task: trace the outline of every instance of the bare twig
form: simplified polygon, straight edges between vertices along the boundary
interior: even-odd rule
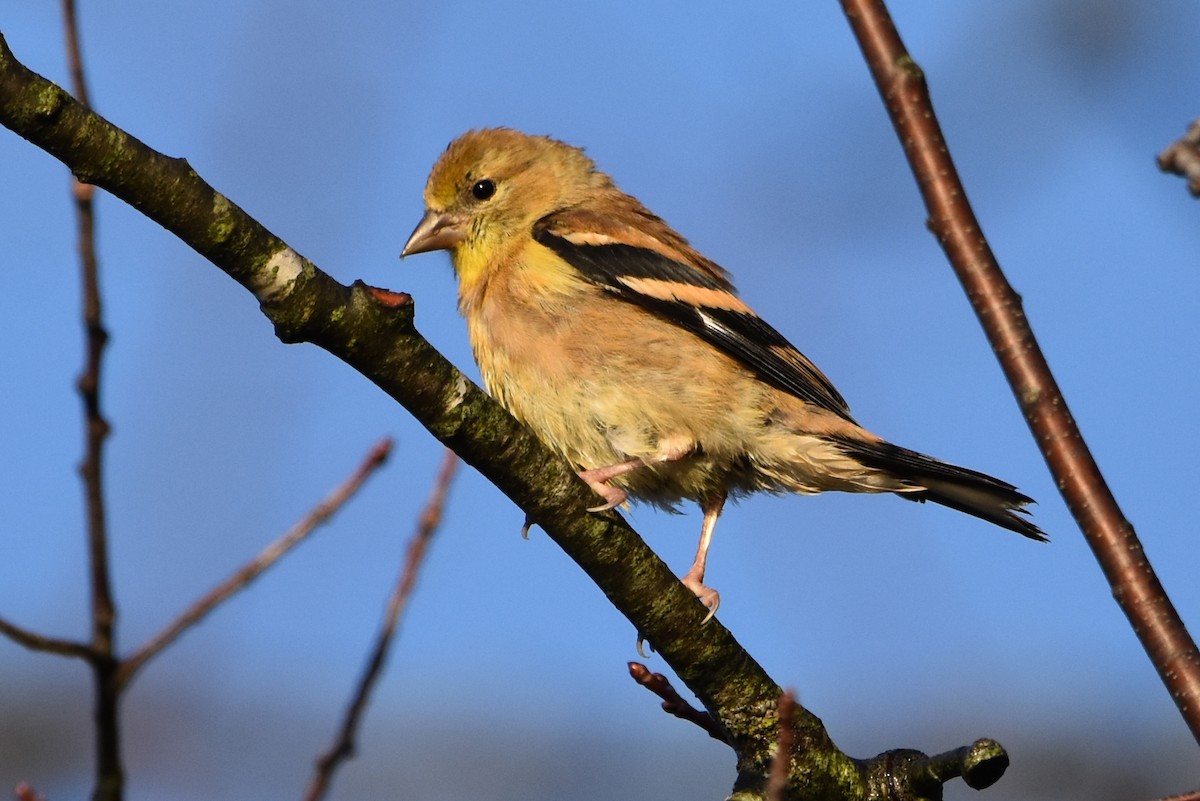
[[[384,463],[392,450],[392,439],[384,439],[374,446],[353,474],[287,532],[185,610],[158,634],[120,664],[115,679],[117,687],[124,687],[142,667],[188,629],[198,623],[224,601],[248,585],[332,516],[358,491],[370,475]]]
[[[432,493],[418,521],[417,528],[410,541],[403,568],[388,603],[384,621],[354,695],[346,710],[339,732],[332,746],[317,759],[314,773],[304,797],[305,801],[316,801],[324,797],[340,764],[355,755],[355,739],[361,718],[385,661],[400,618],[406,608],[430,542],[441,522],[446,499],[459,462],[457,455],[447,449]]]
[[[74,0],[63,0],[64,26],[66,48],[73,95],[81,104],[90,107],[91,105],[84,72],[80,41]]]
[[[1200,654],[1153,570],[1130,523],[1124,517],[1074,421],[1023,312],[1020,298],[1007,282],[971,208],[936,119],[924,77],[905,48],[882,0],[842,0],[843,6],[909,160],[929,213],[928,225],[942,245],[977,314],[1062,495],[1090,545],[1118,601],[1196,739],[1200,742]]]
[[[1200,789],[1156,799],[1158,801],[1200,801]]]
[[[724,743],[728,743],[728,736],[719,724],[707,713],[694,708],[680,696],[663,674],[651,672],[646,665],[636,662],[628,662],[628,669],[631,676],[635,681],[655,694],[662,699],[662,710],[681,719],[694,723],[708,733],[712,738]]]
[[[86,457],[79,470],[85,482],[93,608],[93,644],[98,650],[113,653],[112,632],[115,621],[115,609],[111,591],[107,550],[107,535],[102,476],[103,445],[110,429],[102,414],[100,397],[102,357],[108,338],[103,319],[95,240],[95,218],[91,187],[72,178],[78,225],[77,246],[80,257],[83,292],[83,317],[87,340],[86,364],[76,383],[84,403],[86,439]],[[69,67],[75,96],[85,106],[89,105],[85,83],[73,0],[63,0],[64,21]]]
[[[45,797],[40,794],[26,782],[21,782],[15,787],[14,792],[17,801],[46,801]]]
[[[1193,196],[1200,197],[1200,120],[1193,121],[1184,136],[1170,145],[1158,156],[1157,162],[1161,171],[1173,173],[1188,179],[1188,190]]]
[[[795,741],[795,732],[793,726],[796,703],[794,692],[790,688],[780,696],[777,709],[778,725],[777,744],[766,786],[766,801],[784,801],[790,770],[790,757]]]
[[[121,763],[118,712],[118,690],[114,684],[116,608],[111,585],[103,475],[104,446],[111,429],[101,410],[102,360],[109,335],[104,325],[95,234],[95,213],[92,187],[72,177],[72,192],[76,205],[77,233],[83,290],[82,313],[86,336],[85,366],[76,383],[84,405],[85,455],[79,469],[85,488],[91,607],[91,643],[95,704],[96,785],[92,794],[96,801],[118,801],[123,795],[123,768]],[[74,97],[85,107],[91,106],[86,83],[74,0],[62,0],[66,50]]]
[[[79,658],[91,661],[96,653],[89,644],[44,636],[23,628],[4,619],[0,618],[0,633],[22,646],[31,650]]]

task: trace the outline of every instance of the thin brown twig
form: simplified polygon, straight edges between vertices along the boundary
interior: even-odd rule
[[[1200,789],[1190,791],[1161,798],[1155,800],[1157,801],[1200,801]]]
[[[728,735],[712,716],[692,706],[680,696],[663,674],[650,671],[646,665],[632,661],[627,664],[630,675],[640,685],[648,689],[662,699],[662,709],[669,714],[697,725],[709,734],[713,739],[729,744]]]
[[[290,529],[185,610],[162,630],[121,663],[115,677],[117,688],[124,687],[144,665],[190,628],[198,623],[224,601],[247,586],[343,507],[389,456],[394,442],[389,438],[385,438],[374,445],[355,472]]]
[[[14,795],[18,801],[46,801],[45,796],[41,795],[31,786],[25,782],[21,782],[14,788]]]
[[[86,336],[85,366],[76,383],[84,406],[85,456],[79,468],[85,491],[91,612],[91,660],[94,678],[96,782],[92,797],[98,801],[118,801],[123,795],[123,769],[121,760],[118,712],[118,690],[113,681],[117,664],[115,638],[117,611],[111,584],[103,469],[104,447],[111,429],[102,411],[101,397],[103,357],[109,335],[104,325],[97,253],[93,187],[72,178],[72,194],[76,205],[77,236],[83,290],[82,313]],[[66,52],[74,97],[86,108],[91,106],[86,80],[74,0],[62,0]]]
[[[86,83],[74,0],[63,0],[64,28],[67,56],[73,96],[82,104],[87,107],[91,106],[89,94]]]
[[[314,773],[304,796],[305,801],[316,801],[324,797],[340,764],[353,756],[356,750],[355,738],[363,714],[369,701],[371,692],[381,672],[390,648],[400,618],[407,606],[430,542],[441,522],[447,496],[459,462],[458,457],[447,448],[432,493],[418,520],[417,528],[409,543],[403,568],[389,600],[384,621],[333,745],[316,760]]]
[[[1124,517],[1074,421],[1023,312],[1020,298],[1007,282],[971,208],[934,113],[923,74],[907,52],[882,0],[842,0],[842,4],[905,151],[929,213],[929,226],[942,245],[977,314],[1062,495],[1098,561],[1119,603],[1195,738],[1200,742],[1200,653],[1153,570],[1130,523]]]
[[[796,703],[794,691],[789,689],[781,695],[777,708],[778,726],[777,744],[766,785],[766,801],[784,801],[790,770],[790,758],[795,741],[794,719]]]
[[[4,619],[0,618],[0,633],[22,646],[30,650],[79,658],[90,661],[94,658],[95,652],[89,644],[41,635],[19,626]]]
[[[77,246],[80,258],[83,293],[82,313],[87,342],[85,368],[76,382],[84,404],[86,440],[86,457],[79,470],[85,482],[93,608],[93,646],[99,651],[111,654],[113,650],[112,634],[115,621],[115,607],[111,590],[107,548],[107,522],[104,502],[102,464],[104,443],[111,430],[101,411],[101,373],[103,353],[109,338],[103,323],[103,308],[99,284],[99,269],[95,240],[95,216],[91,187],[72,178],[78,225]],[[73,92],[82,105],[89,106],[78,37],[74,0],[63,0],[64,24],[66,32],[68,60]]]
[[[1161,171],[1173,173],[1188,179],[1187,189],[1194,197],[1200,197],[1200,119],[1192,122],[1184,136],[1171,144],[1161,152],[1156,160]]]

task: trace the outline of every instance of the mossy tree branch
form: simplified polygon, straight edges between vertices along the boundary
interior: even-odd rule
[[[73,100],[65,91],[18,63],[0,34],[0,123],[63,162],[79,180],[101,187],[160,224],[252,293],[284,343],[312,342],[356,369],[408,410],[431,433],[501,489],[579,565],[658,652],[712,715],[739,759],[733,798],[763,798],[777,739],[779,687],[716,619],[701,626],[706,611],[617,513],[587,513],[595,498],[570,468],[437,352],[416,330],[410,297],[356,283],[349,287],[337,283],[201,179],[186,161],[158,153]],[[786,797],[793,799],[908,799],[941,797],[941,782],[958,773],[939,762],[941,772],[930,771],[931,760],[918,752],[887,752],[869,760],[853,760],[836,748],[817,716],[797,705],[793,718],[795,729]]]

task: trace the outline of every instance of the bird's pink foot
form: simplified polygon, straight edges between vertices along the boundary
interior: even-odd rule
[[[702,623],[706,623],[714,617],[720,604],[720,597],[717,591],[703,584],[703,572],[690,571],[681,578],[681,583],[693,592],[700,601],[709,611]]]
[[[628,498],[627,493],[622,489],[606,484],[595,482],[588,482],[593,491],[597,493],[605,501],[603,504],[593,507],[589,507],[586,511],[593,512],[601,512],[615,508],[626,502]]]
[[[582,471],[577,474],[591,489],[605,501],[601,506],[588,508],[589,512],[600,512],[614,508],[626,502],[629,497],[625,491],[608,483],[612,479],[628,473],[645,465],[644,461],[640,459],[632,459],[625,462]]]

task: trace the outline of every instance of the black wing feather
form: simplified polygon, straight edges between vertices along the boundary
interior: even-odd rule
[[[620,279],[653,279],[681,283],[712,290],[732,291],[731,285],[699,270],[648,249],[624,244],[578,244],[556,235],[542,225],[534,229],[534,239],[552,250],[594,284],[687,330],[743,364],[768,384],[852,422],[846,402],[825,376],[775,329],[756,315],[732,310],[652,297],[632,289]]]
[[[1025,517],[1030,512],[1024,507],[1035,502],[1007,482],[981,472],[951,464],[920,453],[885,442],[869,442],[836,436],[833,440],[847,453],[868,466],[877,468],[925,487],[922,491],[896,493],[903,499],[915,501],[932,501],[980,518],[1035,540],[1047,541],[1046,533]]]

